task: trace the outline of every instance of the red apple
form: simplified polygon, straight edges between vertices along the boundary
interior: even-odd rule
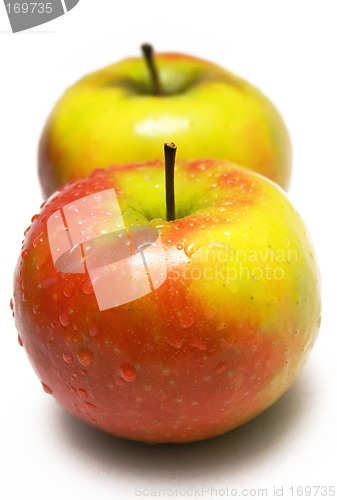
[[[158,161],[113,167],[67,185],[55,193],[34,217],[25,237],[15,274],[13,306],[20,339],[45,390],[75,416],[113,435],[151,443],[195,441],[221,434],[253,418],[274,403],[295,380],[317,335],[320,315],[319,277],[313,251],[303,222],[280,188],[256,174],[222,161],[178,161],[175,179],[176,213],[173,221],[166,221],[164,165]]]

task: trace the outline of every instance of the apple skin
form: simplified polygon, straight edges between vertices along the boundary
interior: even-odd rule
[[[14,279],[13,307],[19,339],[46,391],[75,416],[113,435],[149,443],[197,441],[221,434],[250,420],[274,403],[295,380],[317,336],[320,319],[320,280],[314,253],[303,222],[280,187],[259,175],[222,161],[207,160],[203,161],[177,161],[175,174],[177,219],[169,223],[165,219],[164,167],[161,161],[112,167],[62,187],[46,202],[26,232]],[[47,231],[48,219],[58,210],[85,197],[111,188],[115,190],[127,228],[142,225],[156,228],[160,232],[167,266],[167,280],[153,292],[129,303],[100,311],[88,274],[59,272],[54,266]],[[102,234],[109,232],[111,222],[108,218],[99,229]]]
[[[268,177],[286,189],[289,184],[291,169],[291,147],[288,132],[279,113],[270,101],[256,88],[247,82],[215,64],[192,56],[175,53],[160,53],[155,56],[165,95],[159,96],[151,95],[151,84],[145,63],[142,58],[129,58],[86,76],[69,88],[56,104],[48,119],[40,140],[38,159],[40,180],[45,197],[51,195],[56,188],[70,180],[86,176],[96,168],[105,168],[113,164],[153,160],[158,158],[158,144],[173,139],[184,153],[184,159],[213,158],[225,159],[250,169]]]

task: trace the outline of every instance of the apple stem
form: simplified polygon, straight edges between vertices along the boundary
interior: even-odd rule
[[[163,95],[162,86],[159,77],[157,67],[155,62],[154,53],[153,47],[147,43],[141,44],[141,48],[149,73],[150,73],[153,89],[153,94],[157,96]]]
[[[175,220],[175,201],[174,178],[174,174],[176,151],[177,148],[175,144],[171,142],[171,143],[164,143],[165,167],[165,176],[166,198],[166,220],[171,221]]]

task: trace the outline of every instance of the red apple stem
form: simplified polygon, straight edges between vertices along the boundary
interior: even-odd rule
[[[147,43],[141,44],[141,49],[150,75],[153,89],[153,94],[157,96],[163,95],[163,91],[154,57],[154,51],[152,46]]]
[[[175,144],[171,142],[171,143],[164,143],[165,167],[165,175],[166,197],[166,220],[171,221],[175,220],[175,201],[174,178],[174,174],[176,151],[177,148]]]

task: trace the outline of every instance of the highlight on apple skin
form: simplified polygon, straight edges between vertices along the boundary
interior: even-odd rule
[[[299,374],[318,333],[320,317],[320,285],[316,259],[304,223],[283,192],[277,185],[257,174],[220,160],[180,161],[175,166],[175,219],[168,222],[166,218],[164,166],[162,160],[111,167],[60,188],[43,206],[26,232],[15,274],[12,306],[20,343],[24,347],[45,391],[76,417],[113,435],[149,443],[196,441],[219,435],[250,420],[272,405],[291,385]]]
[[[65,91],[51,112],[41,136],[38,158],[40,183],[45,197],[50,196],[56,188],[70,180],[77,179],[87,175],[95,169],[117,164],[158,159],[158,144],[166,141],[172,136],[186,159],[211,158],[225,159],[257,172],[271,179],[286,189],[289,185],[291,170],[291,146],[288,131],[280,114],[270,100],[251,84],[216,64],[188,55],[176,53],[157,53],[155,58],[145,43],[145,54],[150,60],[139,57],[128,58],[87,75]]]

